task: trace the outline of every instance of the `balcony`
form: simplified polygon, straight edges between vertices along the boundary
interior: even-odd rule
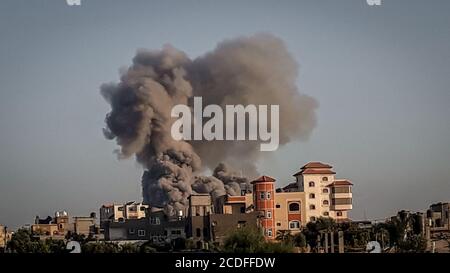
[[[331,196],[332,199],[343,198],[352,198],[352,193],[350,192],[346,193],[332,193]]]
[[[336,211],[340,210],[344,210],[342,211],[348,210],[352,210],[352,204],[346,204],[342,205],[331,205],[330,209]]]

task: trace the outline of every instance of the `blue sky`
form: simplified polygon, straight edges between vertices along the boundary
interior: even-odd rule
[[[223,39],[263,32],[269,32],[283,39],[300,66],[298,85],[301,92],[319,100],[318,123],[309,140],[291,143],[258,162],[260,172],[278,179],[279,187],[293,181],[292,175],[307,161],[322,161],[332,164],[340,177],[354,181],[354,209],[351,215],[354,219],[387,217],[400,209],[425,210],[430,203],[450,200],[450,16],[450,2],[445,0],[384,0],[381,7],[368,7],[363,0],[257,1],[120,1],[82,0],[81,7],[68,7],[64,0],[2,0],[0,7],[0,224],[15,226],[32,222],[35,215],[46,216],[61,208],[73,215],[84,215],[97,210],[103,202],[141,200],[140,178],[143,170],[132,160],[118,161],[112,151],[117,148],[114,142],[105,140],[101,131],[109,107],[100,95],[99,86],[106,82],[117,81],[119,68],[129,65],[138,48],[159,48],[168,42],[193,58],[213,49]]]

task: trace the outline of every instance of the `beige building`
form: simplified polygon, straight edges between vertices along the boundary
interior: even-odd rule
[[[95,214],[92,213],[91,216],[87,217],[80,216],[76,217],[73,217],[74,222],[73,223],[73,230],[76,234],[88,236],[95,233],[95,223],[96,217],[95,219]]]
[[[0,249],[2,249],[6,248],[7,242],[7,230],[5,226],[1,225],[0,226]]]
[[[348,211],[352,209],[352,183],[348,180],[335,178],[335,173],[330,165],[318,162],[310,162],[302,167],[300,171],[295,174],[297,188],[291,186],[288,190],[293,191],[297,190],[304,193],[304,200],[303,207],[304,215],[303,219],[304,222],[313,221],[320,217],[330,217],[338,221],[346,221],[348,218]]]
[[[133,201],[127,203],[123,204],[109,204],[103,205],[100,209],[100,224],[103,229],[105,227],[106,223],[111,222],[124,222],[125,220],[136,219],[141,219],[146,217],[146,210],[150,207],[141,203],[137,203]]]
[[[260,193],[262,197],[257,196],[258,199],[263,197],[267,201],[269,197],[274,199],[273,207],[265,209],[271,212],[266,217],[273,217],[275,224],[275,235],[271,231],[272,238],[276,236],[276,232],[283,230],[288,230],[294,233],[299,232],[302,226],[305,226],[308,222],[317,220],[320,217],[329,217],[334,219],[338,222],[348,221],[348,211],[352,209],[352,183],[346,179],[336,179],[335,173],[330,165],[318,162],[310,162],[302,167],[298,172],[294,174],[296,181],[280,189],[277,189],[273,197],[265,193]]]
[[[34,224],[31,226],[31,230],[32,234],[37,235],[41,235],[50,236],[59,235],[58,229],[58,225],[56,224]]]

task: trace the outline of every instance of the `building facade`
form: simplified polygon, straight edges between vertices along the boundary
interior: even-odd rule
[[[319,162],[310,162],[303,166],[298,172],[294,174],[296,181],[282,188],[277,189],[274,193],[273,188],[275,183],[275,179],[265,176],[259,177],[253,181],[254,189],[253,195],[255,210],[263,212],[264,217],[261,224],[267,239],[275,239],[277,231],[288,230],[294,233],[299,232],[301,228],[311,221],[315,221],[320,217],[329,217],[334,219],[338,222],[348,221],[348,211],[352,209],[352,188],[353,184],[347,179],[335,179],[335,173],[330,165]]]
[[[320,217],[329,217],[339,221],[348,221],[348,211],[352,209],[352,184],[348,179],[335,179],[335,173],[330,165],[318,162],[310,162],[302,167],[294,176],[296,181],[282,188],[275,189],[276,180],[268,176],[262,176],[251,182],[253,189],[252,193],[244,191],[238,196],[223,195],[212,199],[211,194],[192,194],[189,198],[187,213],[177,212],[175,216],[168,217],[161,211],[150,210],[147,206],[133,202],[122,205],[105,205],[100,208],[101,223],[105,226],[105,240],[150,240],[154,242],[162,242],[179,238],[190,238],[200,245],[204,242],[209,241],[221,244],[230,232],[243,227],[260,228],[268,240],[275,240],[278,232],[287,230],[293,233],[300,232],[301,228],[311,221],[315,221]],[[134,213],[130,214],[130,206]]]
[[[100,224],[101,228],[105,227],[107,223],[112,222],[123,222],[126,220],[141,219],[146,217],[146,211],[150,206],[132,201],[124,204],[107,204],[103,205],[100,209]]]

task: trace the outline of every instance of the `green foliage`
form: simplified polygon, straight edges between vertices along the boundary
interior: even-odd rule
[[[244,227],[236,230],[230,233],[226,238],[224,244],[224,248],[225,252],[242,253],[258,253],[263,247],[265,240],[264,236],[260,230],[256,230],[248,227]]]
[[[302,248],[305,248],[307,246],[307,242],[306,237],[303,233],[298,233],[293,236],[293,240],[294,246]]]
[[[291,243],[275,242],[265,242],[262,246],[262,248],[257,252],[264,253],[292,253],[294,252],[294,248],[292,244]]]
[[[330,232],[334,231],[337,229],[337,225],[334,219],[327,217],[319,217],[316,222],[316,226],[317,230],[321,231]]]
[[[412,235],[408,237],[407,236],[406,240],[403,240],[398,243],[398,248],[399,252],[404,252],[421,253],[425,252],[427,246],[427,242],[425,238],[421,235]]]
[[[281,241],[285,243],[292,243],[293,241],[293,237],[290,230],[278,230],[277,233],[276,240]]]
[[[82,245],[82,252],[85,253],[119,253],[121,249],[120,248],[117,243],[103,242],[89,242]]]
[[[130,243],[126,243],[120,246],[120,253],[128,253],[126,254],[134,253],[138,253],[140,252],[140,248],[135,244]]]
[[[49,238],[45,240],[45,245],[47,246],[50,253],[65,253],[69,252],[66,250],[66,243],[62,240],[56,240]]]
[[[11,239],[8,243],[8,247],[12,252],[17,253],[66,253],[65,244],[64,240],[56,240],[49,238],[44,241],[41,240],[37,237],[33,237],[29,229],[20,229],[14,233]]]
[[[226,237],[224,245],[224,251],[234,253],[290,253],[294,252],[294,248],[292,242],[267,242],[264,237],[261,231],[246,227],[237,230],[231,233]],[[289,236],[285,238],[290,238],[293,236]]]

